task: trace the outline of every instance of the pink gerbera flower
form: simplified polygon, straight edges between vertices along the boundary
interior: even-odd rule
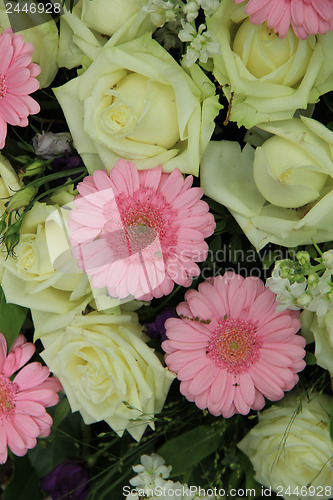
[[[99,170],[88,176],[78,186],[79,195],[74,202],[75,207],[70,214],[71,242],[73,255],[77,258],[79,266],[88,274],[92,276],[92,285],[97,288],[107,287],[111,296],[125,298],[130,295],[145,300],[169,294],[176,283],[186,287],[191,284],[193,276],[199,275],[200,270],[195,261],[204,261],[208,253],[208,246],[204,239],[212,234],[215,228],[214,218],[208,211],[209,207],[201,198],[203,191],[199,188],[191,188],[193,178],[189,175],[185,180],[180,171],[176,169],[171,174],[163,173],[161,166],[139,172],[133,163],[119,160],[109,175],[104,171]]]
[[[28,95],[39,88],[39,81],[35,78],[40,72],[40,68],[37,64],[31,63],[31,58],[33,51],[33,45],[29,43],[25,43],[23,36],[14,34],[11,29],[7,29],[0,34],[0,150],[4,147],[7,130],[7,123],[11,125],[24,127],[28,125],[28,114],[37,114],[40,110],[38,103]]]
[[[0,332],[0,464],[7,461],[7,445],[15,455],[22,456],[26,454],[28,449],[33,448],[36,444],[36,438],[49,436],[52,419],[46,412],[45,407],[54,406],[58,401],[57,393],[61,388],[60,382],[54,377],[49,378],[50,373],[48,368],[37,362],[33,362],[22,368],[12,381],[11,376],[24,365],[31,358],[35,351],[35,346],[31,343],[27,343],[23,335],[18,336],[10,352],[7,357],[7,344],[4,336]]]
[[[181,380],[180,391],[190,401],[194,401],[199,408],[203,409],[207,408],[213,415],[229,417],[235,413],[246,414],[252,409],[262,409],[265,403],[264,396],[273,401],[281,399],[286,391],[291,390],[298,381],[297,373],[305,367],[304,356],[305,339],[295,334],[300,329],[299,312],[288,310],[276,313],[276,295],[266,288],[260,279],[252,277],[245,278],[228,271],[224,276],[218,276],[199,285],[199,291],[189,290],[185,296],[186,302],[181,303],[176,309],[181,319],[171,318],[166,321],[166,334],[169,340],[163,341],[162,346],[166,353],[165,359],[169,369]]]
[[[297,37],[301,39],[306,39],[309,35],[324,34],[333,29],[333,0],[249,0],[246,6],[245,11],[250,18],[252,24],[260,24],[266,21],[269,28],[273,29],[281,38],[285,37],[291,24]],[[240,3],[244,0],[233,0],[236,4]]]

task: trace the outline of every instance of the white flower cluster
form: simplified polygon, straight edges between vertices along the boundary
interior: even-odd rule
[[[180,0],[145,0],[145,4],[142,8],[142,10],[149,13],[152,22],[157,26],[162,28],[161,32],[158,36],[164,45],[170,48],[176,46],[174,39],[174,31],[178,32],[178,38],[183,42],[190,42],[183,60],[185,66],[190,67],[198,60],[202,63],[207,63],[207,59],[220,52],[220,45],[212,33],[206,30],[206,24],[201,24],[197,30],[194,23],[199,14],[200,7],[203,10],[206,17],[211,17],[220,4],[220,0],[189,0],[185,3]],[[166,23],[174,23],[171,32],[166,27]],[[179,30],[180,24],[180,20],[183,29]],[[168,33],[164,33],[167,29]]]
[[[149,455],[142,455],[140,464],[133,466],[133,470],[139,474],[130,480],[130,484],[135,487],[136,491],[131,491],[126,498],[126,500],[139,500],[143,495],[150,500],[195,500],[200,498],[202,500],[216,500],[215,496],[208,496],[196,493],[191,493],[187,484],[183,484],[179,482],[175,482],[171,480],[167,480],[170,474],[172,467],[166,466],[163,458],[156,454]]]
[[[197,18],[200,8],[204,9],[205,16],[209,17],[212,16],[215,11],[220,4],[220,0],[190,0],[183,6],[182,10],[186,15],[186,20],[189,22],[193,22]]]
[[[291,269],[289,261],[280,261],[276,262],[272,275],[266,282],[266,286],[277,295],[276,301],[278,302],[277,311],[281,311],[288,308],[294,310],[305,309],[315,313],[319,316],[324,316],[329,311],[333,309],[333,249],[323,253],[319,260],[325,269],[324,273],[320,276],[316,272],[310,273],[307,278],[304,275],[292,276]]]
[[[166,22],[173,21],[176,19],[176,14],[180,8],[178,0],[146,0],[146,5],[142,6],[142,10],[150,14],[151,21],[158,27],[162,27]]]
[[[163,26],[166,22],[170,21],[174,21],[176,17],[176,12],[179,11],[179,2],[176,0],[147,0],[146,5],[142,6],[142,10],[149,13],[151,20],[155,25],[159,27]]]
[[[179,33],[179,37],[182,42],[190,42],[183,60],[184,65],[187,67],[191,67],[198,59],[202,63],[206,63],[209,57],[219,53],[220,45],[209,31],[203,31],[207,28],[205,24],[200,24],[198,31],[189,23],[182,22],[183,29]]]

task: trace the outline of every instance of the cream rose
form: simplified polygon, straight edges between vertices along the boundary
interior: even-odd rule
[[[315,342],[315,355],[318,365],[330,372],[330,376],[333,377],[333,311],[329,311],[324,317],[320,317],[316,314],[310,313],[307,316],[301,315],[302,327],[302,332],[305,331],[308,337],[312,336]]]
[[[122,42],[130,40],[140,36],[147,32],[156,29],[152,23],[148,14],[141,11],[137,1],[133,0],[79,0],[71,12],[64,7],[64,13],[60,19],[60,32],[58,61],[59,67],[65,67],[69,69],[82,65],[86,67],[95,59],[96,49],[100,49],[108,40],[108,38],[116,33],[115,39]]]
[[[30,0],[28,9],[36,8],[35,12],[27,12],[22,11],[13,13],[18,26],[22,27],[22,31],[15,30],[16,33],[23,35],[25,42],[31,43],[34,47],[32,58],[32,62],[37,63],[41,68],[41,72],[37,78],[39,80],[41,88],[49,86],[54,79],[58,70],[57,60],[58,48],[58,29],[51,15],[47,13],[38,13],[37,3],[32,0]],[[11,27],[10,21],[6,11],[6,0],[0,0],[0,32]]]
[[[19,179],[9,161],[0,153],[0,216],[4,214],[5,207],[4,205],[9,198],[22,188],[22,184]]]
[[[80,411],[85,423],[89,424],[103,420],[121,437],[126,429],[138,441],[149,424],[154,429],[153,416],[161,411],[171,383],[175,377],[168,369],[164,368],[152,349],[145,344],[146,337],[142,332],[142,327],[138,322],[135,314],[107,315],[94,312],[87,315],[77,315],[68,326],[42,338],[45,349],[41,355],[52,372],[57,375],[64,388],[73,412]]]
[[[229,209],[253,245],[259,250],[269,242],[285,246],[295,246],[303,244],[311,244],[313,240],[320,242],[331,241],[333,237],[332,215],[333,205],[333,133],[323,125],[313,119],[302,117],[259,126],[274,135],[255,151],[248,144],[241,153],[238,143],[225,141],[210,143],[202,162],[201,175],[202,187],[207,195],[224,205]]]
[[[284,39],[279,38],[266,24],[252,25],[245,13],[245,6],[236,6],[232,0],[224,0],[211,18],[207,18],[208,29],[216,36],[221,47],[221,53],[214,56],[214,73],[230,103],[231,112],[230,119],[248,128],[262,122],[291,118],[298,107],[305,109],[309,103],[315,103],[321,95],[333,89],[333,61],[330,55],[333,42],[333,31],[325,35],[311,36],[304,40],[298,39],[291,28]]]
[[[19,244],[15,248],[15,256],[8,256],[4,246],[1,247],[0,256],[1,284],[8,302],[31,308],[36,337],[64,326],[74,317],[75,313],[82,312],[89,303],[104,309],[114,306],[118,303],[106,296],[105,290],[93,290],[86,275],[77,268],[75,259],[71,256],[68,235],[64,229],[68,216],[68,210],[61,209],[60,205],[73,201],[74,194],[64,190],[54,198],[53,204],[40,203],[36,202],[25,218],[21,228]],[[11,186],[13,182],[12,178],[6,178],[7,184]]]
[[[321,498],[331,498],[333,489],[333,443],[330,437],[329,428],[332,397],[315,393],[311,393],[311,398],[309,402],[305,396],[301,402],[292,394],[279,405],[274,405],[260,414],[258,423],[237,446],[250,458],[255,471],[255,479],[267,487],[271,486],[273,490],[288,500],[311,500],[317,497],[319,492]]]
[[[139,169],[151,168],[159,164],[163,165],[164,171],[169,172],[176,168],[185,173],[198,174],[200,160],[214,130],[214,119],[220,108],[214,86],[197,65],[192,66],[190,75],[185,72],[170,55],[148,33],[141,38],[114,47],[112,38],[98,53],[94,61],[84,73],[61,87],[53,90],[63,110],[76,147],[90,173],[97,169],[111,169],[119,158],[134,161]]]

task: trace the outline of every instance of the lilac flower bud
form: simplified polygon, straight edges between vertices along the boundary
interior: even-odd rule
[[[77,463],[68,461],[65,461],[61,463],[44,477],[40,481],[41,488],[51,496],[52,500],[60,499],[65,500],[83,500],[88,496],[89,490],[89,486],[88,484],[89,478],[87,469],[83,466]]]
[[[72,139],[70,133],[55,133],[49,132],[45,133],[43,130],[42,134],[36,134],[32,141],[35,152],[37,155],[45,159],[48,159],[64,154],[67,150],[70,154],[73,150],[71,144]]]

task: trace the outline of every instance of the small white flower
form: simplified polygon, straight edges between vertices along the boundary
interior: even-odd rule
[[[191,23],[192,22],[197,18],[199,9],[200,7],[198,4],[198,2],[194,0],[192,0],[187,3],[187,4],[184,5],[182,11],[186,14],[186,18],[187,22]]]
[[[294,282],[296,283],[290,284],[289,278],[282,278],[277,263],[272,273],[271,277],[266,280],[266,285],[271,291],[277,295],[276,299],[278,304],[279,304],[276,309],[277,311],[281,311],[286,309],[297,310],[301,309],[303,306],[298,304],[297,299],[303,295],[307,287],[307,283],[305,279],[304,282],[300,283]]]
[[[202,9],[204,10],[206,16],[208,17],[212,16],[215,11],[219,5],[220,4],[220,0],[197,0],[197,1]]]
[[[183,30],[180,31],[178,36],[182,42],[191,42],[184,57],[183,62],[186,67],[191,67],[198,59],[202,63],[206,63],[209,57],[211,57],[215,54],[219,53],[220,49],[220,45],[209,31],[203,32],[206,28],[205,24],[200,25],[197,33],[194,27],[191,24],[182,22]]]
[[[149,455],[141,455],[141,464],[133,465],[133,471],[139,474],[130,480],[130,485],[138,487],[151,486],[157,478],[161,478],[165,479],[169,477],[172,467],[170,466],[164,466],[165,462],[163,458],[156,454]]]
[[[141,9],[146,12],[150,13],[150,16],[152,23],[161,28],[166,22],[175,20],[176,16],[176,12],[179,8],[178,0],[146,0],[147,2]]]
[[[314,297],[313,301],[306,307],[309,311],[316,312],[318,316],[325,316],[328,311],[333,309],[333,292],[332,273],[332,269],[326,269],[323,275],[319,278],[317,286],[311,288],[311,292]]]
[[[204,488],[200,494],[191,491],[188,485],[170,480],[166,480],[169,476],[172,466],[164,466],[165,462],[163,458],[156,454],[146,455],[141,456],[141,463],[137,465],[133,466],[133,470],[140,474],[129,481],[131,485],[137,487],[138,491],[145,493],[145,498],[152,500],[194,500],[198,499],[205,500],[217,500],[214,495],[204,495]],[[139,500],[139,496],[135,493],[131,493],[125,500]]]

